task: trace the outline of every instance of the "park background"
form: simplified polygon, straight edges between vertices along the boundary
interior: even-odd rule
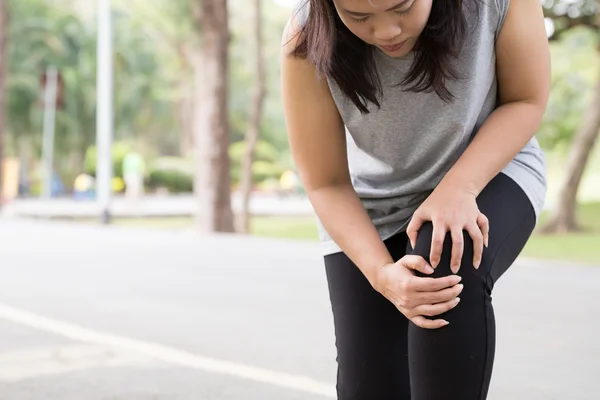
[[[0,312],[0,400],[319,400],[336,398],[336,347],[331,306],[314,216],[295,174],[287,142],[279,85],[281,34],[295,1],[273,0],[0,0]],[[600,148],[596,142],[600,129],[600,2],[596,0],[543,1],[553,64],[551,100],[537,136],[547,155],[550,184],[545,214],[522,256],[495,285],[493,297],[497,345],[489,400],[598,400],[600,364],[599,322],[596,318],[600,295]]]
[[[128,153],[142,156],[144,195],[138,202],[174,202],[170,212],[114,213],[111,224],[161,229],[193,229],[317,241],[316,223],[295,176],[287,140],[279,86],[280,37],[295,1],[219,0],[112,0],[113,122],[111,126],[112,200],[126,199],[123,162]],[[96,2],[83,0],[0,0],[0,156],[3,160],[3,214],[63,219],[87,223],[102,222],[96,207],[80,214],[74,211],[95,202],[95,181],[81,181],[79,190],[74,182],[81,176],[95,177],[98,163],[97,138],[97,60],[98,20]],[[600,265],[600,147],[594,145],[600,129],[600,7],[597,1],[543,1],[552,55],[552,86],[550,103],[537,137],[546,152],[549,172],[549,188],[546,209],[535,234],[522,254],[529,257]],[[54,68],[58,75],[55,116],[48,120],[48,73]],[[213,74],[201,72],[210,60],[221,67]],[[266,200],[261,212],[253,212],[251,204]],[[228,21],[218,15],[219,6],[228,8]],[[57,212],[53,204],[64,204],[63,212]],[[177,213],[177,200],[187,202]],[[219,75],[228,85],[218,87]],[[214,114],[202,113],[210,108]]]

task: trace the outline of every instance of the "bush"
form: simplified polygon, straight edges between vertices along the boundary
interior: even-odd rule
[[[253,164],[253,183],[258,184],[263,183],[265,180],[274,179],[278,180],[285,169],[278,161],[278,151],[273,145],[263,140],[258,140],[255,155],[255,160]],[[239,185],[241,177],[241,164],[246,145],[246,142],[234,142],[229,148],[229,152],[231,163],[231,179],[233,185]]]
[[[134,149],[128,144],[123,142],[114,142],[112,147],[113,169],[113,173],[114,177],[123,178],[122,171],[123,158]],[[96,175],[97,154],[97,150],[95,146],[90,146],[86,151],[84,163],[84,172],[95,177]]]
[[[278,180],[285,170],[280,166],[274,163],[263,161],[255,161],[253,164],[253,174],[255,183],[260,183],[270,179],[276,179]]]
[[[193,165],[191,161],[185,159],[174,157],[160,157],[153,161],[149,167],[146,183],[149,188],[154,190],[161,188],[167,189],[170,193],[188,193],[193,191]]]

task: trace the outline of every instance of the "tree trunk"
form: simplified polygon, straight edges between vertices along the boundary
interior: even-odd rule
[[[588,106],[579,129],[572,141],[568,156],[565,175],[560,192],[558,203],[548,222],[542,231],[546,233],[558,233],[563,232],[576,231],[580,229],[576,221],[577,192],[588,160],[594,146],[597,137],[600,132],[600,76],[594,90],[593,97]]]
[[[263,53],[262,32],[262,20],[261,16],[262,8],[262,0],[254,0],[254,26],[256,79],[253,94],[249,128],[246,133],[246,145],[241,167],[241,174],[240,191],[242,199],[242,207],[240,217],[238,223],[238,231],[242,233],[248,233],[250,229],[250,219],[251,217],[249,207],[250,199],[253,186],[253,178],[252,167],[254,159],[255,148],[260,135],[260,130],[263,105],[265,94],[265,70]]]
[[[6,107],[6,81],[8,65],[7,59],[8,53],[7,45],[8,25],[8,7],[7,0],[0,0],[0,207],[2,207],[4,200],[4,180],[3,171],[4,149],[6,126],[7,128],[5,111]]]
[[[182,96],[178,105],[180,125],[181,126],[180,141],[180,153],[183,158],[193,153],[194,145],[194,117],[193,90],[190,90],[188,81],[186,81],[181,83]]]
[[[196,167],[194,184],[197,203],[196,223],[202,232],[233,232],[234,228],[230,188],[230,163],[228,151],[230,131],[228,117],[228,49],[229,37],[227,0],[195,0],[200,1],[202,13],[200,24],[200,32],[202,43],[201,50],[194,59],[195,85],[196,89],[194,103],[196,120],[195,125]]]
[[[180,140],[180,153],[183,158],[193,154],[194,146],[194,86],[189,84],[189,79],[192,68],[192,63],[189,56],[190,52],[189,48],[183,43],[176,43],[175,46],[179,59],[179,70],[180,78],[179,86],[181,97],[178,106],[180,126],[181,127]]]

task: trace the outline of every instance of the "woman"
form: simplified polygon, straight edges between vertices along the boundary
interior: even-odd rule
[[[299,173],[318,218],[335,327],[338,369],[337,382],[338,398],[367,400],[404,399],[465,400],[486,399],[491,377],[495,350],[495,323],[490,294],[495,283],[516,259],[534,229],[546,197],[546,176],[544,156],[534,136],[544,113],[549,93],[550,63],[543,14],[539,0],[309,0],[289,22],[284,35],[282,65],[282,91],[290,146]]]

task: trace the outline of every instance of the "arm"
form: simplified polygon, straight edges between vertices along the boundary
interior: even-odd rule
[[[500,99],[500,105],[485,122],[471,144],[443,180],[440,185],[457,188],[462,188],[477,196],[494,176],[498,174],[518,153],[534,135],[540,124],[546,107],[550,88],[550,55],[542,8],[539,0],[519,0],[511,1],[505,21],[496,43],[497,71]]]
[[[282,67],[281,87],[288,138],[293,158],[310,201],[315,211],[328,233],[358,267],[373,285],[376,271],[385,265],[394,262],[362,205],[352,186],[348,166],[344,126],[325,79],[319,79],[314,66],[307,60],[299,59],[289,55],[297,42],[297,30],[294,26],[294,21],[287,24],[283,39]]]
[[[550,85],[550,58],[542,8],[539,0],[519,0],[510,2],[507,14],[496,44],[497,73],[500,105],[486,120],[469,146],[436,188],[432,194],[416,213],[407,229],[411,242],[415,243],[419,227],[426,220],[433,221],[434,229],[432,241],[430,260],[434,268],[439,261],[446,232],[450,230],[453,242],[452,257],[452,271],[458,272],[464,247],[462,230],[467,230],[474,242],[474,267],[478,268],[489,233],[489,221],[477,208],[476,198],[484,188],[518,153],[534,135],[542,119],[549,95]]]

